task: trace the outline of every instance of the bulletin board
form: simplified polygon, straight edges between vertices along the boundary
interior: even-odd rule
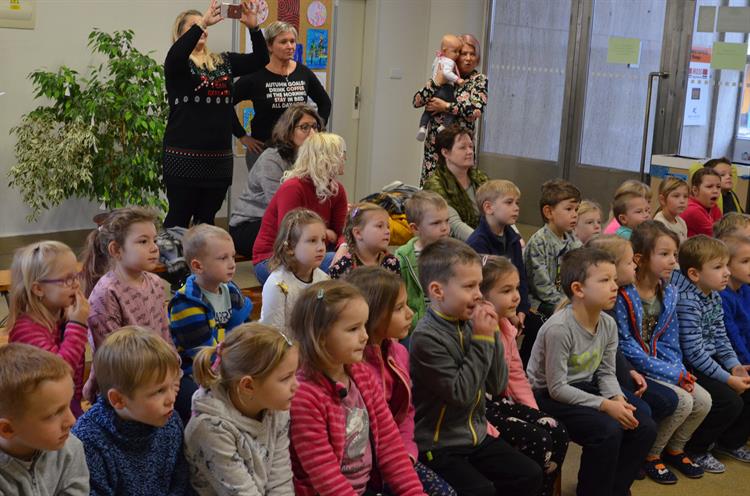
[[[333,21],[334,9],[333,0],[258,0],[259,9],[258,18],[261,29],[278,20],[287,22],[295,27],[298,32],[297,45],[294,60],[308,67],[318,78],[325,89],[330,95],[331,71],[331,52],[333,44]],[[244,101],[236,106],[237,115],[247,132],[249,132],[254,114],[251,101]],[[244,26],[239,32],[239,47],[234,47],[234,51],[245,53],[249,51],[249,35]],[[246,151],[239,141],[235,141],[235,154],[242,156]]]

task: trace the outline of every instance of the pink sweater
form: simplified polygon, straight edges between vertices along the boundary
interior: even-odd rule
[[[85,349],[87,334],[87,328],[81,323],[72,321],[64,322],[59,322],[55,329],[51,330],[31,318],[28,314],[23,314],[15,323],[9,334],[9,342],[16,342],[28,344],[46,350],[59,356],[69,364],[73,370],[74,388],[74,395],[71,404],[71,409],[77,418],[82,414],[81,404],[85,356]]]
[[[516,327],[512,325],[507,318],[499,318],[500,335],[503,343],[505,359],[508,367],[508,381],[507,386],[502,394],[513,399],[516,403],[520,403],[538,410],[538,406],[536,402],[522,363],[516,341],[517,333]]]
[[[173,345],[169,330],[169,324],[166,306],[166,282],[154,274],[145,272],[141,287],[136,287],[121,281],[111,270],[99,280],[93,289],[89,297],[90,311],[88,322],[93,350],[95,351],[108,335],[120,328],[129,325],[136,325],[145,327],[159,334],[164,340]]]
[[[290,434],[291,442],[291,453],[295,492],[296,496],[358,496],[351,484],[340,471],[346,443],[346,414],[337,393],[337,388],[321,375],[311,379],[299,373],[300,385],[292,401]],[[349,374],[359,390],[368,411],[372,444],[373,458],[378,463],[374,470],[393,493],[403,496],[424,496],[421,482],[415,472],[402,442],[396,425],[383,397],[382,388],[370,372],[368,366],[358,363],[350,367]]]
[[[381,383],[386,402],[393,416],[404,444],[409,455],[416,461],[418,455],[418,449],[414,439],[414,419],[415,411],[411,398],[411,382],[409,372],[409,357],[407,349],[394,339],[384,340],[381,346],[371,345],[367,346],[364,353],[364,363]]]

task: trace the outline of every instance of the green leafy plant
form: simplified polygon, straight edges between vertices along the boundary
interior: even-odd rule
[[[88,36],[88,45],[94,54],[106,57],[106,62],[90,68],[89,77],[83,77],[75,70],[62,66],[56,72],[34,71],[29,76],[34,86],[34,98],[45,98],[51,101],[22,116],[21,123],[10,131],[16,136],[15,154],[18,162],[9,172],[10,184],[21,192],[24,202],[32,209],[27,219],[35,220],[43,210],[51,208],[72,197],[101,201],[110,209],[133,204],[166,207],[161,195],[161,164],[162,142],[167,119],[168,107],[166,103],[163,68],[150,55],[133,48],[133,30],[118,31],[108,34],[95,28]]]

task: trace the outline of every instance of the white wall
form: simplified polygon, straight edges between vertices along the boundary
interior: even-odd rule
[[[361,196],[395,180],[418,185],[423,147],[415,138],[421,111],[413,108],[411,103],[414,93],[425,84],[430,76],[430,67],[441,38],[444,33],[471,33],[481,40],[485,24],[486,0],[368,0],[365,24],[365,64],[362,81],[363,103],[359,134],[360,148],[358,159],[357,192]],[[393,70],[402,72],[401,78],[395,80],[392,75]]]
[[[92,225],[91,218],[98,210],[98,205],[86,201],[72,200],[53,210],[43,214],[38,222],[28,224],[25,218],[29,211],[22,202],[19,194],[7,185],[7,171],[16,163],[13,148],[16,139],[8,134],[10,129],[19,123],[21,116],[42,103],[33,99],[32,87],[26,76],[34,70],[43,68],[54,72],[61,65],[67,65],[84,74],[92,59],[87,44],[87,36],[94,26],[108,32],[132,28],[135,32],[135,45],[139,50],[156,52],[152,55],[158,62],[162,62],[170,45],[171,25],[180,11],[190,8],[205,10],[208,0],[37,0],[36,26],[35,30],[0,29],[0,46],[2,50],[2,70],[0,74],[0,92],[6,92],[0,99],[0,223],[0,237],[15,235],[87,228]],[[216,52],[231,49],[231,24],[226,21],[210,28],[208,45]]]
[[[208,1],[170,0],[38,0],[36,30],[0,29],[3,69],[0,73],[0,105],[0,231],[0,237],[15,235],[88,228],[99,205],[72,199],[52,211],[44,213],[38,222],[28,224],[25,219],[28,212],[18,193],[7,186],[7,172],[15,163],[13,148],[15,141],[8,131],[20,121],[20,116],[41,104],[33,99],[32,88],[25,76],[41,67],[52,71],[65,64],[85,73],[92,60],[86,44],[88,34],[94,26],[107,31],[129,28],[135,30],[135,44],[141,50],[154,52],[155,60],[162,61],[170,44],[170,28],[177,13],[188,8],[204,9]],[[411,107],[412,96],[428,79],[432,60],[440,38],[446,32],[471,32],[481,39],[484,23],[486,0],[366,0],[365,44],[357,183],[357,193],[361,196],[397,179],[414,184],[418,182],[421,160],[422,146],[415,138],[420,112]],[[231,24],[225,22],[210,29],[209,45],[216,52],[231,49]],[[235,198],[245,181],[244,159],[235,159],[235,177],[232,193]],[[399,69],[403,74],[401,79],[390,79],[391,69]],[[333,104],[338,104],[334,93]]]

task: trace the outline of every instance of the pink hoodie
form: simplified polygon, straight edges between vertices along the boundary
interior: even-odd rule
[[[504,348],[505,361],[508,367],[508,383],[506,389],[502,392],[503,396],[509,397],[517,403],[520,403],[538,410],[538,406],[535,400],[531,387],[524,370],[517,345],[516,339],[518,331],[516,327],[512,325],[507,318],[500,318],[499,321],[500,334]]]

